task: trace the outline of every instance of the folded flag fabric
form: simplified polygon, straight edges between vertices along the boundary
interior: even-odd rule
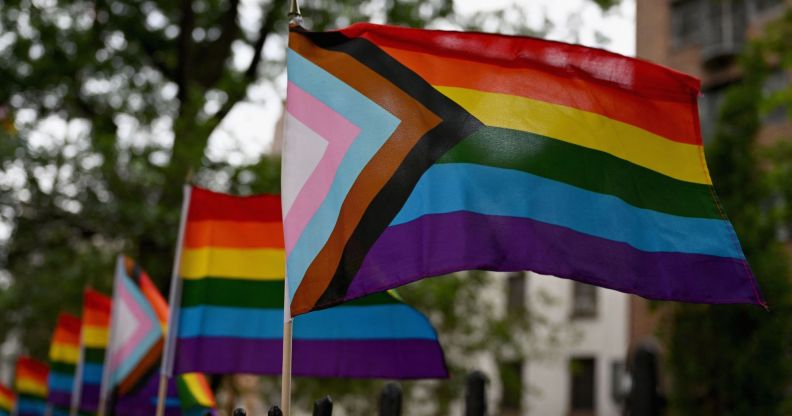
[[[46,411],[46,400],[48,391],[47,382],[49,367],[44,363],[29,357],[23,356],[18,359],[16,366],[14,386],[16,393],[16,400],[15,402],[16,410],[14,414],[18,416],[44,416]]]
[[[0,384],[0,416],[10,416],[14,408],[15,404],[15,395],[12,389],[4,385]]]
[[[79,317],[62,311],[58,317],[56,327],[52,337],[49,353],[50,367],[48,378],[48,391],[47,402],[53,405],[53,414],[68,413],[71,404],[76,368],[79,360],[80,346],[81,321]]]
[[[104,373],[100,397],[107,398],[114,390],[123,395],[130,391],[158,363],[161,356],[164,335],[159,318],[154,308],[135,282],[128,274],[127,261],[124,256],[119,256],[116,262],[110,329],[110,337],[105,356]]]
[[[280,197],[276,195],[232,196],[193,187],[185,191],[188,199],[180,266],[181,288],[176,328],[175,373],[198,372],[217,374],[236,373],[281,374],[284,291],[284,250]],[[292,374],[300,376],[375,378],[439,378],[448,376],[443,355],[434,330],[424,315],[387,293],[366,297],[355,303],[302,317],[294,321]]]
[[[81,412],[94,413],[98,410],[105,353],[109,340],[109,332],[112,298],[92,289],[87,289],[84,291],[82,316],[80,361],[78,365],[73,401]]]
[[[292,30],[289,41],[287,106],[282,183],[289,294],[293,316],[432,276],[470,269],[505,271],[532,270],[657,299],[710,303],[764,303],[732,227],[717,200],[704,157],[697,110],[699,80],[660,66],[596,49],[526,37],[413,29],[359,23],[337,32],[320,33]]]

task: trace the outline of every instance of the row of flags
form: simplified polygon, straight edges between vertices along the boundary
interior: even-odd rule
[[[28,358],[20,359],[15,383],[17,410],[32,409],[30,414],[41,415],[49,407],[52,415],[69,415],[72,408],[81,414],[152,415],[156,410],[160,366],[169,370],[165,413],[171,415],[202,414],[216,405],[206,374],[226,374],[245,373],[273,375],[281,373],[285,270],[285,254],[281,216],[281,199],[279,195],[233,196],[191,186],[185,189],[184,225],[180,231],[178,277],[172,291],[173,317],[169,326],[169,303],[160,293],[144,269],[129,257],[119,256],[115,265],[112,297],[90,288],[84,291],[81,317],[61,312],[52,337],[49,367]],[[401,300],[395,292],[383,292],[294,320],[294,374],[298,376],[397,379],[444,378],[449,375],[435,329],[424,315]],[[19,378],[32,363],[40,365],[38,384],[24,394],[21,388],[32,383]],[[163,354],[168,335],[173,345],[172,354]]]
[[[284,323],[294,317],[293,362],[294,375],[332,377],[428,378],[448,376],[437,334],[423,315],[388,290],[416,280],[463,270],[536,271],[656,299],[709,303],[765,303],[733,229],[717,199],[705,161],[697,111],[700,81],[657,65],[595,49],[523,37],[412,29],[359,23],[339,31],[316,33],[296,27],[290,33],[287,57],[288,81],[282,179],[282,195],[232,196],[187,186],[169,302],[164,301],[141,268],[125,257],[117,260],[113,298],[87,290],[79,333],[70,318],[54,339],[50,382],[51,404],[59,408],[72,378],[71,407],[90,413],[106,406],[151,405],[158,361],[170,381],[169,402],[212,407],[211,391],[203,374],[280,374]],[[46,367],[22,358],[17,368],[17,412],[40,409],[47,398]]]

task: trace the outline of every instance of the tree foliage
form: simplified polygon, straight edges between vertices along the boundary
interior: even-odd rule
[[[790,164],[792,160],[788,142],[778,137],[777,151],[772,152],[773,160],[767,159],[767,150],[757,143],[765,111],[773,97],[764,93],[765,81],[770,68],[788,67],[792,59],[787,38],[785,42],[776,42],[773,33],[788,33],[792,28],[792,14],[788,14],[784,20],[771,28],[769,36],[750,45],[742,56],[741,65],[744,76],[741,82],[729,89],[722,105],[712,143],[707,153],[712,177],[725,208],[740,238],[744,251],[769,305],[769,312],[753,306],[733,306],[673,305],[667,317],[664,330],[672,381],[671,410],[679,414],[714,415],[771,415],[790,414],[788,389],[792,380],[792,362],[789,355],[792,342],[792,306],[789,263],[779,233],[790,220],[779,215],[774,207],[790,204]]]

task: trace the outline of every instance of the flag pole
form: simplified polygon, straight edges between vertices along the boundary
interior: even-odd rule
[[[117,321],[118,317],[115,310],[120,301],[118,298],[118,276],[119,272],[123,266],[123,255],[118,255],[116,261],[114,270],[113,287],[113,294],[111,308],[111,316],[109,332],[109,339],[108,346],[105,352],[101,384],[100,385],[100,395],[99,406],[97,416],[105,416],[107,411],[107,399],[109,394],[112,389],[111,385],[111,371],[110,367],[113,342],[115,332],[119,324]]]
[[[191,194],[191,172],[190,170],[183,192],[183,200],[174,260],[172,269],[168,308],[169,312],[165,332],[165,341],[159,383],[156,416],[164,416],[167,391],[168,380],[172,375],[179,320],[178,311],[181,295],[182,283],[179,275],[185,229]]]
[[[290,416],[291,388],[292,356],[292,347],[293,319],[290,312],[290,300],[288,284],[288,279],[284,278],[284,320],[283,341],[282,364],[282,375],[281,408],[284,416]],[[302,23],[302,17],[299,5],[297,0],[290,0],[288,13],[289,21],[289,29],[299,27]]]

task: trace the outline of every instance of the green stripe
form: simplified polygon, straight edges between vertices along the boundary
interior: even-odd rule
[[[466,138],[447,153],[438,163],[471,163],[522,171],[598,193],[613,195],[634,206],[685,217],[722,218],[712,198],[710,186],[677,180],[615,157],[609,154],[538,135],[504,128],[486,127]]]
[[[105,349],[101,348],[84,348],[84,362],[99,363],[103,363],[104,361]]]
[[[183,285],[181,307],[188,307],[205,305],[250,308],[266,308],[283,309],[284,285],[283,280],[265,280],[259,281],[243,279],[232,279],[216,277],[197,279],[183,279]],[[346,306],[363,306],[402,303],[386,292],[366,296],[344,304]]]
[[[76,364],[70,364],[59,362],[50,362],[50,371],[59,373],[64,374],[75,374]]]

